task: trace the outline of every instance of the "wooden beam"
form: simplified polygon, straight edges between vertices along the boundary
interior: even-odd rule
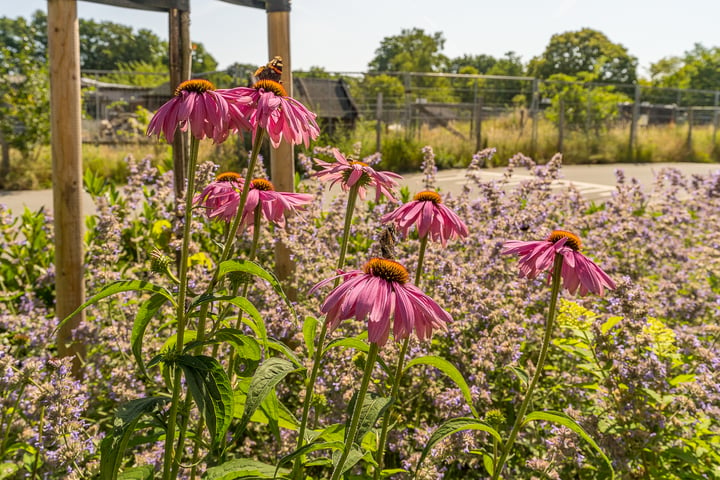
[[[282,82],[289,96],[293,96],[292,62],[290,50],[290,13],[289,2],[274,1],[267,4],[268,38],[269,59],[275,56],[282,56],[283,62]],[[292,144],[283,140],[277,149],[271,148],[270,156],[271,180],[278,191],[294,192],[294,157]],[[287,279],[293,275],[295,267],[290,258],[290,250],[283,244],[278,242],[275,249],[276,273],[281,280]],[[290,298],[295,297],[294,292],[288,291]]]
[[[48,38],[50,77],[50,109],[53,182],[55,255],[56,315],[59,320],[64,319],[85,301],[83,239],[83,221],[81,208],[82,182],[81,107],[79,28],[76,0],[48,0]],[[81,361],[85,353],[84,345],[72,341],[72,332],[84,319],[84,313],[80,313],[60,328],[56,339],[59,356],[74,356],[73,371],[79,376]]]
[[[169,12],[169,64],[171,93],[182,82],[189,79],[191,74],[191,46],[189,30],[190,17],[189,12],[171,8]],[[188,141],[187,134],[177,129],[173,143],[173,166],[176,203],[180,204],[180,199],[183,193],[188,152]]]

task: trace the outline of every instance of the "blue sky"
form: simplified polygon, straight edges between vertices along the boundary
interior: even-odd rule
[[[472,54],[486,54],[499,57],[512,50],[525,62],[542,53],[553,34],[589,27],[601,31],[614,42],[622,44],[639,60],[641,76],[648,76],[648,65],[666,56],[681,55],[697,42],[709,47],[720,46],[720,0],[602,0],[455,0],[293,0],[291,18],[292,68],[296,70],[319,66],[329,71],[357,72],[364,71],[383,38],[399,34],[402,29],[418,27],[429,33],[442,32],[446,41],[443,53],[450,57]],[[202,42],[223,68],[234,62],[260,64],[267,62],[267,22],[264,10],[237,6],[217,0],[191,0],[191,36],[194,41]],[[79,0],[78,11],[81,18],[114,22],[153,30],[162,38],[167,39],[167,14],[112,7]],[[47,10],[47,0],[0,0],[0,16],[8,17],[29,16],[37,9]]]

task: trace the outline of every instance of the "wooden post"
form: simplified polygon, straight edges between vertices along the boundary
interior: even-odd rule
[[[688,108],[688,115],[687,119],[688,125],[688,130],[686,142],[686,146],[689,152],[692,150],[692,137],[693,133],[694,115],[694,110],[692,106]]]
[[[559,99],[559,103],[558,110],[559,108],[558,131],[558,138],[557,151],[562,154],[563,150],[565,121],[565,107],[564,96],[560,95]]]
[[[382,123],[383,105],[383,93],[379,91],[377,95],[376,112],[376,152],[381,152]]]
[[[538,120],[539,98],[539,79],[533,79],[532,90],[531,108],[530,115],[532,120],[531,141],[531,145],[530,149],[532,158],[536,157],[538,145]]]
[[[169,14],[169,66],[171,95],[180,83],[190,78],[191,72],[191,49],[189,29],[189,12],[176,9],[170,9]],[[173,157],[174,190],[175,190],[176,205],[180,204],[184,189],[186,173],[185,172],[189,147],[187,134],[178,129],[175,134],[172,151]]]
[[[640,103],[641,95],[641,89],[640,85],[636,83],[635,87],[634,100],[632,111],[632,116],[630,128],[630,135],[628,153],[628,159],[634,160],[636,156],[635,154],[636,144],[637,131],[637,127],[639,116]]]
[[[718,111],[720,103],[720,92],[715,92],[714,101],[714,107],[715,107],[713,115],[713,124],[712,143],[713,147],[712,151],[715,152],[717,148],[717,142],[718,120],[719,114],[718,116]]]
[[[82,182],[81,107],[79,33],[76,0],[48,0],[48,38],[50,77],[50,109],[53,182],[55,252],[56,318],[63,320],[85,301],[83,243],[83,221],[81,208]],[[73,356],[73,370],[76,376],[80,376],[81,360],[85,353],[84,345],[72,341],[72,332],[85,319],[82,311],[59,329],[56,339],[59,357]]]
[[[292,62],[290,48],[290,0],[267,0],[266,4],[268,32],[268,42],[269,58],[276,56],[282,57],[283,67],[281,81],[289,96],[293,96]],[[272,183],[278,191],[294,192],[294,157],[292,144],[282,141],[277,149],[270,148],[270,167]],[[276,273],[281,281],[292,276],[295,266],[290,257],[290,251],[282,242],[277,242],[275,250]],[[288,291],[288,295],[292,297],[296,293]]]
[[[476,152],[482,150],[482,97],[476,95],[475,99],[474,112],[474,125],[475,147]]]

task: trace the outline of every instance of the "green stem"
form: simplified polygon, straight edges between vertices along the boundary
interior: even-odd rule
[[[0,421],[0,427],[5,424],[5,430],[3,436],[2,442],[0,445],[0,458],[5,458],[6,449],[9,439],[10,432],[13,421],[14,414],[18,411],[18,407],[28,383],[23,382],[17,394],[17,396],[13,406],[11,409],[3,409],[3,417]],[[42,435],[42,431],[39,429],[40,435]]]
[[[404,369],[404,361],[409,346],[410,334],[403,340],[399,354],[392,385],[391,392],[392,403],[386,410],[383,416],[381,431],[378,443],[378,449],[376,455],[377,466],[374,472],[374,480],[378,480],[384,467],[384,458],[391,413],[398,400],[398,395],[400,384]],[[422,276],[425,253],[428,241],[428,235],[425,235],[420,241],[420,248],[418,256],[418,264],[416,269],[415,284],[418,287]]]
[[[315,384],[318,374],[323,352],[323,347],[328,331],[326,322],[323,322],[320,333],[317,339],[316,347],[313,359],[313,366],[309,377],[306,384],[305,397],[303,401],[303,409],[296,448],[299,449],[304,445],[306,432]],[[349,233],[359,188],[357,183],[349,189],[340,253],[337,265],[337,270],[343,269],[349,240]],[[301,467],[304,460],[304,456],[300,456],[295,460],[291,477],[299,480],[301,477]],[[338,287],[340,279],[338,277],[334,284],[334,288]]]
[[[191,135],[191,149],[188,166],[187,176],[187,187],[185,193],[185,205],[182,246],[180,260],[179,285],[177,309],[177,330],[175,355],[181,355],[184,347],[184,337],[187,319],[185,310],[186,306],[188,266],[188,255],[191,231],[193,195],[195,183],[195,172],[199,147],[199,140]],[[168,421],[166,436],[163,472],[163,480],[171,480],[175,454],[174,447],[176,423],[179,409],[182,372],[180,368],[174,366],[174,377],[172,387],[172,398]],[[182,453],[182,445],[178,445],[177,451]]]
[[[361,384],[357,394],[348,432],[347,432],[345,444],[342,454],[334,470],[331,480],[338,480],[343,471],[343,467],[355,441],[360,420],[360,416],[364,403],[364,399],[368,389],[378,352],[378,345],[372,342],[367,356],[365,368]]]
[[[556,253],[553,266],[551,293],[550,303],[547,316],[543,341],[534,373],[523,400],[508,438],[501,452],[500,458],[495,466],[492,478],[494,480],[499,479],[506,460],[512,448],[521,427],[534,390],[542,374],[544,365],[551,340],[553,323],[555,318],[557,305],[561,284],[561,274],[563,262],[563,256]]]

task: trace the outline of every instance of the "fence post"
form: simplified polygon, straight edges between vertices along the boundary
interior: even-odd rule
[[[475,145],[475,152],[481,150],[482,146],[482,97],[476,96],[475,100],[474,111],[475,125],[474,123]]]
[[[191,51],[189,27],[189,13],[175,9],[171,9],[168,14],[169,32],[169,66],[171,95],[176,87],[182,82],[189,79],[191,74]],[[187,134],[177,129],[172,144],[174,191],[175,189],[176,206],[180,204],[184,189],[186,176],[185,171],[189,147]]]
[[[410,139],[412,134],[411,130],[411,119],[412,115],[411,111],[410,90],[410,78],[409,73],[405,72],[404,75],[405,106],[405,132],[406,140]]]
[[[630,160],[635,160],[636,139],[638,118],[639,116],[640,101],[641,95],[640,85],[636,83],[635,86],[634,100],[632,112],[632,116],[630,128],[630,132],[629,147],[628,151]]]
[[[76,1],[48,0],[48,36],[50,83],[50,117],[53,182],[53,205],[54,211],[56,314],[57,320],[62,321],[85,301],[82,201],[81,93],[80,72],[79,24]],[[73,357],[73,372],[76,377],[80,377],[85,348],[84,344],[73,341],[72,333],[85,319],[84,312],[80,312],[58,330],[56,338],[59,357]]]
[[[535,158],[537,151],[538,123],[539,94],[539,81],[536,77],[533,81],[532,91],[531,110],[532,125],[531,138],[531,157]]]
[[[720,103],[720,92],[715,92],[714,99],[714,104],[715,108],[713,116],[713,124],[712,143],[713,147],[712,151],[715,152],[717,149],[717,143],[716,143],[718,127],[718,110]]]
[[[694,114],[694,109],[691,105],[688,109],[688,116],[687,120],[688,124],[688,130],[686,142],[686,147],[691,153],[692,149],[692,136],[693,132]]]
[[[564,136],[565,112],[565,107],[564,96],[560,94],[559,100],[559,104],[558,135],[558,140],[557,151],[562,154],[563,151]]]
[[[380,152],[381,150],[382,122],[383,106],[383,93],[379,91],[377,95],[376,112],[376,152]]]

